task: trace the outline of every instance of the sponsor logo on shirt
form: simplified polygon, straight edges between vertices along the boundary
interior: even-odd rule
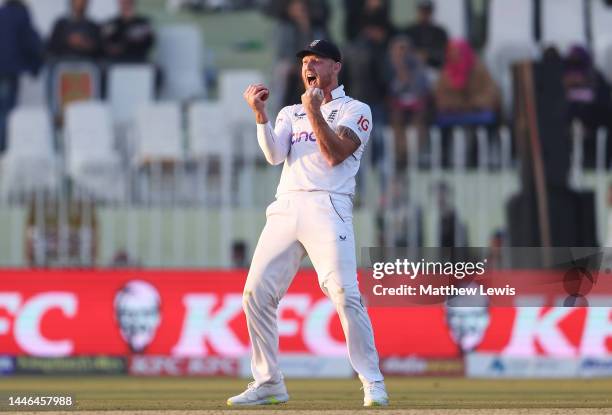
[[[297,133],[293,133],[290,141],[291,145],[293,145],[297,143],[306,142],[316,142],[316,137],[314,136],[314,132],[309,132],[304,131]]]
[[[307,114],[305,112],[303,113],[296,113],[298,112],[294,113],[294,115],[297,119],[301,119],[305,118]]]
[[[362,114],[357,122],[358,127],[360,131],[366,132],[369,130],[370,126],[370,121],[366,118]]]

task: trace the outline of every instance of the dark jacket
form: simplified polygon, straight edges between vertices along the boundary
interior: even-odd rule
[[[448,34],[443,28],[434,24],[417,24],[408,27],[404,32],[411,40],[413,47],[417,50],[425,53],[427,57],[427,65],[435,68],[439,68],[443,65],[445,56],[448,39]]]
[[[32,25],[29,13],[26,7],[18,1],[14,0],[10,0],[0,7],[0,75],[16,75],[28,71],[35,75],[38,72],[42,64],[43,50],[42,41]]]
[[[69,58],[92,59],[100,57],[102,49],[102,41],[100,27],[92,21],[85,18],[81,19],[75,19],[71,17],[64,17],[57,20],[54,26],[47,48],[51,56],[55,58]],[[88,50],[77,49],[71,46],[68,39],[72,34],[79,34],[91,43],[92,47]]]
[[[154,42],[154,33],[150,21],[144,17],[136,16],[128,20],[118,17],[111,20],[104,25],[102,30],[105,52],[105,56],[112,61],[137,63],[146,62],[148,57],[149,52]],[[115,52],[114,48],[119,48]]]

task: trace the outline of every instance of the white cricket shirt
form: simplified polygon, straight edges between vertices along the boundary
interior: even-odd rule
[[[295,191],[325,191],[342,194],[353,195],[355,191],[355,176],[359,168],[361,158],[373,127],[371,111],[368,105],[345,95],[344,89],[342,85],[332,91],[332,100],[321,106],[321,113],[334,131],[341,125],[352,129],[361,140],[361,145],[354,153],[337,166],[331,167],[320,152],[311,125],[301,104],[284,107],[278,114],[273,132],[269,124],[258,124],[258,142],[268,161],[274,165],[284,161],[283,169],[276,196]]]

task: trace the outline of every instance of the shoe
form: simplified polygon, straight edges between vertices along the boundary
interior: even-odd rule
[[[254,380],[253,382],[249,383],[246,390],[242,393],[227,400],[227,406],[241,406],[278,404],[287,402],[290,399],[283,381],[276,383],[265,383],[257,386]]]
[[[365,381],[363,382],[364,398],[364,406],[368,407],[373,406],[387,406],[389,403],[388,395],[387,394],[385,385],[383,381],[369,382]]]

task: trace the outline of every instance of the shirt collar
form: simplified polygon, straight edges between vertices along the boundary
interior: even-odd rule
[[[339,85],[338,87],[331,91],[331,94],[332,100],[343,97],[345,97],[344,85]]]

